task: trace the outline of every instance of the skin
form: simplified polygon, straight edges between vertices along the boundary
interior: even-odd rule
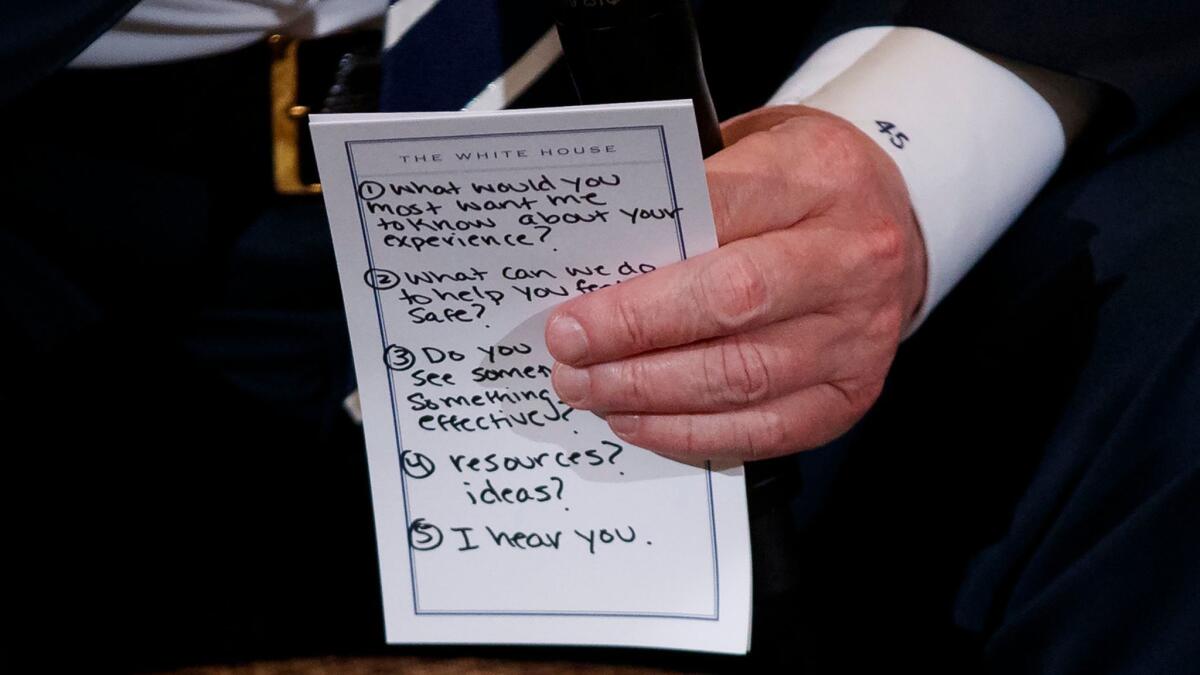
[[[562,304],[547,320],[546,343],[556,362],[551,380],[562,399],[577,408],[596,412],[623,440],[693,464],[708,458],[753,461],[820,446],[847,431],[876,401],[899,344],[924,298],[927,257],[905,184],[894,162],[865,134],[840,117],[798,105],[760,108],[723,124],[726,149],[705,161],[720,249]],[[1105,99],[1098,84],[980,51],[1025,81],[1054,108],[1069,144],[1079,138]]]
[[[926,273],[925,251],[902,177],[893,161],[865,134],[839,117],[802,106],[777,106],[749,112],[722,125],[727,147],[705,162],[720,249],[563,303],[547,320],[546,343],[556,362],[551,380],[562,399],[574,407],[599,413],[621,439],[687,462],[709,459],[760,460],[822,445],[848,430],[877,399],[901,338],[924,298]]]

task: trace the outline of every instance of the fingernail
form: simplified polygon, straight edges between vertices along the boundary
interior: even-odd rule
[[[586,333],[578,321],[567,315],[560,314],[552,320],[547,329],[547,346],[551,354],[556,360],[567,363],[580,361],[587,356],[588,344]]]
[[[628,435],[633,433],[637,428],[640,422],[640,416],[636,415],[611,415],[606,419],[610,427],[617,435]]]
[[[579,369],[560,363],[556,363],[552,375],[552,381],[555,389],[565,403],[575,406],[585,401],[590,389],[590,376],[587,369]]]

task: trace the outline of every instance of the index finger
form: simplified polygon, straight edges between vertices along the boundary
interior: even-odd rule
[[[825,116],[796,116],[793,106],[762,110],[727,122],[725,126],[726,135],[736,141],[705,161],[706,176],[718,238],[722,244],[772,230],[785,228],[821,212],[828,206],[837,184],[829,170],[840,161],[840,150],[822,130],[828,124]]]
[[[550,314],[545,333],[547,346],[554,359],[573,366],[610,361],[639,353],[690,343],[698,340],[728,335],[822,308],[835,297],[845,265],[828,263],[838,260],[837,231],[819,227],[772,232],[738,241],[710,252],[566,302]]]

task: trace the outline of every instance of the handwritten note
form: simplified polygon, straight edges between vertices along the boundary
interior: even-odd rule
[[[671,102],[492,113],[316,116],[313,134],[349,320],[367,438],[388,642],[622,645],[742,653],[748,648],[750,601],[749,541],[742,470],[686,466],[622,442],[593,414],[573,410],[557,398],[549,380],[552,362],[542,338],[547,313],[562,301],[625,281],[717,246],[690,102]]]

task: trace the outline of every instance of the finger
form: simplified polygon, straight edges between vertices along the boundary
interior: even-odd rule
[[[765,232],[790,227],[824,206],[823,195],[799,185],[792,175],[794,167],[777,142],[769,142],[766,134],[754,134],[709,157],[704,163],[711,206],[719,243],[724,244]]]
[[[569,301],[559,306],[549,317],[545,334],[548,350],[557,361],[576,366],[615,360],[636,354],[744,331],[828,307],[846,287],[846,275],[863,273],[870,264],[870,247],[847,246],[845,235],[822,227],[803,231],[774,232],[733,243],[722,248]]]
[[[738,115],[721,123],[722,138],[726,146],[731,146],[750,134],[766,130],[799,114],[804,114],[811,110],[797,105],[779,105],[760,108]]]
[[[606,417],[610,427],[620,438],[632,444],[688,462],[704,459],[734,458],[749,461],[764,459],[820,446],[839,436],[852,426],[878,394],[878,385],[857,391],[842,385],[825,383],[748,408],[723,413],[671,415],[637,415],[615,414]]]
[[[740,408],[784,395],[837,377],[865,359],[863,341],[854,339],[845,320],[827,314],[811,314],[797,319],[780,322],[751,332],[633,356],[627,359],[578,368],[556,363],[551,379],[561,400],[575,408],[600,412],[677,413],[716,412]]]
[[[863,173],[857,146],[862,143],[861,132],[834,116],[800,106],[782,106],[764,109],[729,121],[724,133],[737,140],[705,161],[706,173],[718,239],[722,244],[764,232],[788,227],[825,212],[835,201],[837,195]]]

